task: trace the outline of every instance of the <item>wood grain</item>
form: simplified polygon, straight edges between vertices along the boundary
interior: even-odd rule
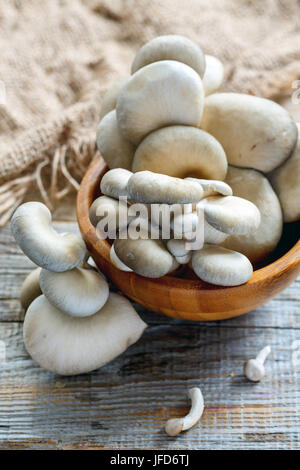
[[[300,367],[292,364],[293,342],[300,339],[300,279],[279,296],[260,309],[244,316],[221,322],[199,323],[173,319],[147,311],[142,306],[135,306],[149,327],[141,340],[109,365],[91,374],[75,377],[63,378],[43,370],[31,360],[24,349],[22,337],[22,311],[18,300],[21,284],[33,266],[15,245],[7,226],[0,233],[0,340],[6,343],[6,361],[0,364],[0,449],[184,449],[300,449]],[[199,426],[175,438],[170,438],[162,431],[167,418],[183,415],[189,406],[186,394],[188,388],[199,384],[205,397],[206,408]],[[267,375],[260,384],[250,384],[243,376],[242,369],[244,360],[254,355],[266,344],[271,344],[272,354],[267,363]],[[58,222],[55,227],[61,231],[76,230],[76,225],[69,222]]]

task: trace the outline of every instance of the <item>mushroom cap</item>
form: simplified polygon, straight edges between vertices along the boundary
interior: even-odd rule
[[[120,129],[124,137],[136,145],[148,134],[156,129],[175,124],[181,124],[199,127],[202,115],[204,102],[204,93],[201,78],[191,67],[179,62],[167,60],[153,63],[142,68],[134,74],[119,96],[117,104],[117,118]]]
[[[218,230],[211,225],[204,218],[204,240],[206,244],[220,244],[224,242],[229,236],[229,234],[227,234]]]
[[[257,382],[261,380],[265,374],[265,366],[255,359],[251,359],[244,363],[244,373],[246,377],[250,380],[254,382]]]
[[[117,123],[116,110],[113,110],[104,116],[100,122],[97,129],[97,144],[98,148],[110,169],[117,168],[124,168],[130,170],[134,156],[135,150],[135,146],[130,142],[124,138],[120,131]]]
[[[211,196],[201,201],[197,206],[200,207],[204,210],[205,218],[210,225],[222,232],[229,234],[247,234],[256,231],[260,225],[261,219],[260,213],[257,207],[251,202],[242,198],[234,196]]]
[[[23,334],[26,349],[33,359],[42,367],[55,373],[67,376],[87,373],[103,366],[117,357],[140,338],[147,325],[142,321],[128,300],[117,294],[111,293],[105,306],[93,316],[82,318],[74,318],[62,312],[48,302],[45,296],[38,297],[30,306],[27,312],[24,323]]]
[[[147,170],[171,176],[183,178],[189,176],[197,176],[201,178],[216,179],[223,180],[227,172],[227,161],[225,153],[222,147],[216,139],[205,131],[193,127],[181,125],[175,125],[156,130],[147,136],[140,144],[136,150],[132,166],[133,172]]]
[[[92,269],[77,267],[70,271],[59,273],[55,273],[46,270],[42,270],[40,276],[40,284],[42,292],[51,304],[60,310],[74,317],[85,317],[93,315],[104,306],[107,301],[109,294],[109,288],[105,279]]]
[[[106,196],[101,196],[94,200],[94,201],[90,208],[89,214],[92,225],[96,227],[100,220],[102,220],[105,215],[112,213],[116,214],[117,219],[118,218],[119,210],[119,201],[113,198]]]
[[[85,257],[86,253],[86,248],[84,243],[79,235],[71,233],[61,235],[56,232],[51,225],[51,214],[48,208],[44,204],[37,202],[28,202],[20,206],[15,212],[11,220],[11,226],[14,237],[17,243],[29,259],[42,268],[57,272],[62,272],[72,269],[81,263]]]
[[[22,307],[27,310],[30,304],[38,297],[42,294],[40,286],[40,276],[41,268],[37,268],[31,272],[26,278],[22,286],[20,299]]]
[[[205,71],[203,79],[203,83],[205,95],[206,96],[216,92],[222,84],[224,79],[224,67],[222,63],[219,59],[214,56],[209,55],[205,55],[206,65]]]
[[[253,268],[250,262],[243,254],[232,251],[216,245],[204,245],[203,249],[193,253],[192,258],[192,267],[197,276],[202,280],[209,283],[222,286],[236,286],[246,283],[251,277],[253,272]]]
[[[196,212],[190,212],[192,213],[185,214],[181,214],[175,215],[175,217],[171,220],[171,224],[170,225],[174,233],[175,237],[180,237],[180,238],[186,234],[190,234],[194,232],[195,232],[199,225],[199,220],[198,216]]]
[[[183,257],[189,254],[189,250],[186,248],[186,244],[187,244],[186,240],[180,239],[171,239],[167,241],[167,247],[170,253],[175,257]]]
[[[120,260],[116,254],[114,246],[114,243],[111,247],[110,252],[110,259],[114,266],[118,268],[120,270],[126,272],[133,272],[133,270],[127,266]]]
[[[128,226],[128,224],[135,218],[129,215],[128,210],[128,205],[124,202],[117,200],[107,196],[99,196],[93,203],[90,209],[90,219],[93,226],[97,228],[100,232],[102,237],[106,236],[111,239],[115,239],[118,232],[121,231]],[[103,222],[101,227],[97,224]],[[101,229],[104,228],[104,234]]]
[[[226,196],[232,196],[233,192],[229,185],[223,181],[209,180],[194,178],[188,177],[187,180],[196,182],[202,186],[204,192],[203,197],[204,195],[204,198],[215,195],[220,194]]]
[[[120,168],[116,168],[107,172],[103,177],[101,181],[100,188],[102,193],[107,196],[117,199],[122,196],[123,197],[128,197],[127,184],[132,175],[132,172],[125,169]]]
[[[154,38],[141,47],[138,51],[133,62],[131,70],[133,73],[145,66],[152,63],[165,60],[179,61],[193,68],[202,78],[205,70],[205,57],[200,47],[193,41],[183,36],[177,35],[165,35]]]
[[[125,239],[117,239],[114,243],[115,252],[118,257],[125,265],[129,267],[139,275],[150,278],[158,278],[162,277],[172,270],[174,265],[174,260],[172,256],[161,241],[149,239],[139,239],[135,240]]]
[[[228,163],[237,166],[257,169],[263,172],[270,172],[284,162],[291,154],[296,144],[297,138],[297,127],[288,112],[275,102],[251,95],[232,93],[215,93],[205,98],[205,107],[200,127],[214,136],[220,143],[224,149],[227,156]]]
[[[130,76],[126,77],[123,77],[116,81],[107,91],[103,97],[101,109],[100,114],[100,119],[101,119],[116,108],[117,102],[118,97],[123,87],[126,85],[130,78]]]
[[[183,204],[200,201],[203,195],[202,187],[196,183],[172,177],[162,174],[155,173],[148,171],[142,171],[132,175],[128,182],[127,189],[130,198],[136,202],[147,203]]]
[[[297,145],[291,157],[281,166],[270,175],[270,181],[280,201],[283,213],[284,222],[294,222],[300,220],[300,133],[299,131]],[[300,132],[300,124],[297,124],[298,128]]]
[[[256,231],[250,234],[244,235],[230,235],[222,245],[227,248],[243,253],[254,263],[268,256],[276,247],[281,237],[283,225],[282,218],[282,212],[278,198],[275,193],[266,177],[259,172],[254,170],[231,167],[229,168],[226,181],[232,188],[235,195],[247,199],[255,204],[259,210],[261,215],[261,221],[260,225]]]

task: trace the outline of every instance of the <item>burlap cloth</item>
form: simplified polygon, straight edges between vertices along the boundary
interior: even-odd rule
[[[201,45],[205,52],[219,57],[226,65],[226,79],[223,89],[249,93],[272,98],[290,91],[291,83],[300,77],[300,0],[52,0],[0,0],[0,78],[6,89],[6,102],[0,106],[0,225],[6,222],[17,205],[21,203],[29,189],[34,185],[39,189],[42,199],[51,207],[72,191],[78,189],[79,183],[90,161],[97,153],[95,149],[95,134],[102,97],[105,90],[115,79],[128,74],[135,49],[156,35],[174,33],[186,35]]]

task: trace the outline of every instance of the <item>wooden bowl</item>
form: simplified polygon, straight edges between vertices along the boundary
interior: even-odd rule
[[[100,157],[93,161],[82,181],[77,200],[77,216],[80,229],[87,246],[94,260],[102,272],[106,274],[125,295],[148,309],[176,318],[200,321],[211,321],[231,318],[249,312],[266,303],[293,282],[300,272],[300,247],[299,232],[300,224],[286,224],[283,237],[276,251],[264,266],[256,268],[251,279],[246,284],[235,287],[218,287],[203,282],[196,278],[192,271],[186,269],[176,277],[169,275],[159,279],[148,279],[133,273],[121,272],[110,262],[110,245],[108,241],[99,239],[95,229],[89,219],[89,209],[94,199],[100,195],[99,182],[108,169],[104,160]]]

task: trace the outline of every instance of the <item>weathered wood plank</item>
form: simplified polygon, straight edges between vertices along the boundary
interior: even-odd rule
[[[22,281],[34,266],[15,245],[8,227],[0,231],[0,340],[6,344],[6,361],[0,364],[0,449],[10,448],[49,449],[63,448],[156,449],[300,449],[300,366],[291,363],[294,342],[300,340],[300,279],[267,305],[249,314],[227,321],[200,324],[175,320],[136,307],[149,326],[143,338],[123,355],[107,366],[89,375],[69,378],[58,377],[39,368],[27,355],[22,340],[22,324],[23,314],[18,300]],[[165,419],[185,413],[188,408],[186,388],[200,384],[206,400],[205,413],[199,426],[175,439],[168,438],[163,431]],[[267,364],[267,375],[264,381],[255,385],[248,383],[243,377],[242,366],[245,359],[252,356],[265,344],[271,344],[273,352]],[[55,225],[60,231],[77,230],[73,222],[60,222]]]
[[[89,375],[66,378],[58,377],[39,368],[27,355],[22,342],[22,326],[18,323],[0,324],[0,338],[7,344],[7,361],[1,365],[0,388],[0,447],[17,446],[19,441],[28,446],[43,444],[47,447],[56,448],[83,446],[126,449],[137,448],[144,449],[243,448],[247,449],[264,448],[300,448],[299,369],[291,362],[293,341],[300,339],[299,331],[292,329],[227,329],[218,324],[214,326],[191,324],[176,328],[172,325],[150,326],[143,338],[123,355],[107,366]],[[163,431],[164,422],[169,417],[184,414],[188,407],[186,395],[187,387],[200,385],[205,396],[206,410],[199,426],[175,439],[167,438]],[[244,359],[253,355],[259,348],[268,343],[272,345],[273,353],[267,364],[267,377],[259,384],[250,384],[243,378],[242,369]]]

